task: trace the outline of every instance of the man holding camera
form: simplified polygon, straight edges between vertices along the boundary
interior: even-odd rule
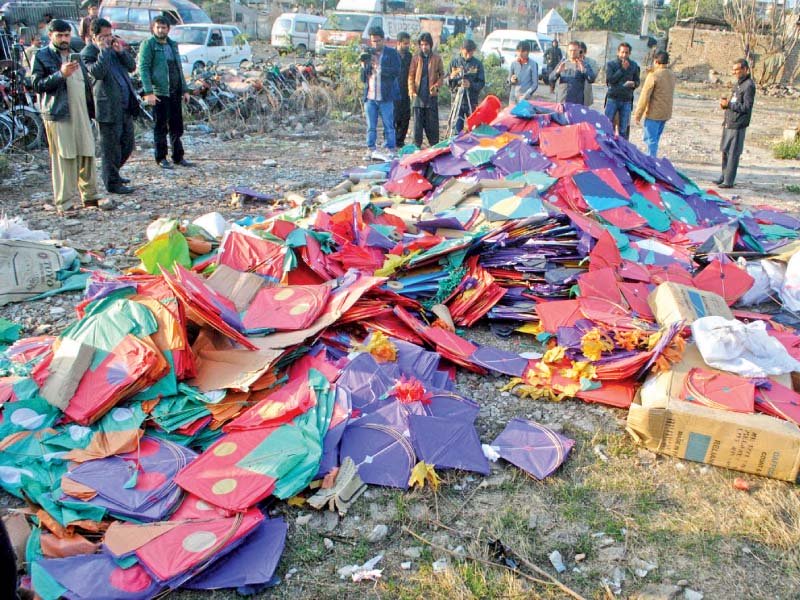
[[[45,126],[51,161],[54,202],[59,215],[65,215],[74,212],[73,200],[75,193],[79,192],[83,206],[97,206],[100,197],[97,191],[95,164],[95,145],[90,121],[94,116],[94,107],[88,73],[78,54],[70,54],[71,29],[69,23],[60,19],[52,19],[48,25],[48,36],[50,44],[36,53],[32,69],[32,86],[40,96],[40,107]]]
[[[538,67],[535,61],[529,60],[529,55],[531,48],[530,42],[526,41],[521,41],[516,45],[517,56],[516,60],[510,64],[510,72],[508,83],[511,87],[509,101],[509,103],[512,107],[522,100],[530,100],[538,87]]]
[[[92,22],[92,43],[85,48],[81,54],[93,83],[93,92],[95,104],[95,118],[98,124],[100,139],[100,153],[102,160],[101,175],[107,191],[116,194],[129,194],[134,190],[124,185],[130,181],[121,177],[119,171],[130,156],[134,148],[134,128],[133,119],[139,112],[138,101],[129,74],[136,70],[136,63],[130,53],[123,48],[121,39],[113,35],[112,24],[105,19],[99,18]]]
[[[482,62],[474,56],[477,46],[473,39],[466,39],[463,43],[460,51],[460,55],[451,61],[449,81],[455,98],[459,87],[463,88],[463,99],[459,108],[454,133],[460,133],[467,118],[477,107],[480,93],[485,84],[484,68]]]
[[[370,45],[361,56],[361,80],[364,84],[364,100],[367,124],[366,142],[368,147],[367,160],[387,158],[376,153],[377,133],[377,121],[379,113],[383,124],[385,145],[391,158],[396,151],[396,138],[394,122],[394,102],[400,98],[399,84],[398,80],[401,72],[401,60],[397,51],[385,45],[385,35],[382,27],[372,27],[369,31]]]

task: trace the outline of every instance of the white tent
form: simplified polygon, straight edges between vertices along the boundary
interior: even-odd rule
[[[567,23],[555,9],[551,9],[538,24],[537,29],[537,33],[550,35],[558,33],[568,33],[569,27]]]

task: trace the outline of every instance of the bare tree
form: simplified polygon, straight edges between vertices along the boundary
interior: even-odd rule
[[[800,15],[796,1],[793,9],[787,6],[789,0],[772,0],[762,13],[759,8],[765,5],[755,0],[729,0],[725,6],[725,17],[737,35],[745,58],[750,62],[753,75],[759,85],[766,85],[779,82],[787,75],[791,81],[796,77],[800,65],[793,65],[792,73],[787,73],[787,69],[790,65],[789,58],[800,40]]]

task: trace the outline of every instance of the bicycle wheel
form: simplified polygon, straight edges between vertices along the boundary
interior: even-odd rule
[[[5,153],[11,146],[13,136],[11,120],[0,114],[0,153]]]
[[[45,135],[44,123],[38,111],[28,106],[16,106],[14,110],[16,127],[14,144],[26,150],[30,150],[42,147]]]
[[[183,104],[184,118],[187,122],[208,121],[210,117],[210,111],[208,106],[204,100],[194,96],[190,96],[188,102]]]

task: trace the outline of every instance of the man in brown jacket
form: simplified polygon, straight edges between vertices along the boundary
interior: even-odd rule
[[[644,115],[644,131],[643,140],[647,147],[650,156],[656,157],[660,138],[663,132],[666,121],[672,117],[673,99],[675,87],[675,76],[669,68],[669,55],[662,51],[655,54],[654,70],[649,73],[641,92],[634,114],[634,121],[638,124]]]
[[[418,44],[419,50],[412,59],[409,70],[408,87],[414,114],[414,144],[418,147],[422,146],[424,132],[431,147],[439,142],[438,92],[444,77],[444,71],[442,59],[438,54],[432,51],[433,42],[431,34],[424,31],[419,37]]]

